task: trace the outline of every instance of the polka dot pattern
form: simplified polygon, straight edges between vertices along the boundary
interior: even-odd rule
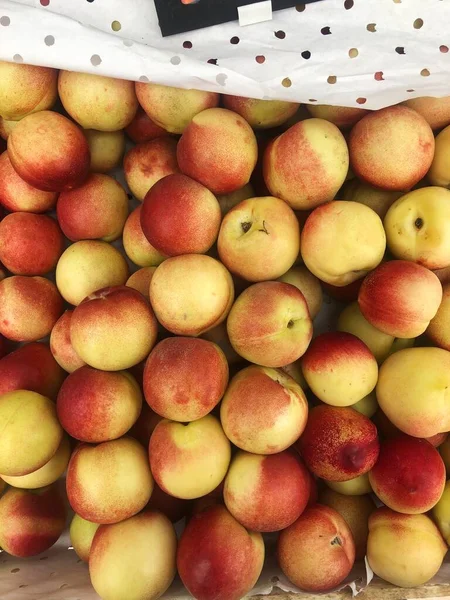
[[[41,64],[59,68],[68,67],[82,71],[185,87],[194,85],[203,89],[241,95],[314,103],[329,103],[376,108],[421,95],[450,95],[450,45],[442,24],[450,21],[450,1],[430,0],[434,11],[428,10],[422,0],[378,0],[376,4],[362,0],[327,0],[305,4],[301,2],[292,8],[273,12],[273,20],[242,28],[235,22],[165,38],[161,37],[152,2],[139,0],[79,0],[75,3],[64,0],[20,0],[12,14],[0,0],[0,59],[21,63]],[[45,18],[36,19],[36,6],[45,12]],[[73,53],[73,39],[77,39],[77,53]],[[23,26],[31,20],[34,28]]]
[[[216,76],[216,82],[221,86],[225,86],[228,76],[225,74],[221,73]]]

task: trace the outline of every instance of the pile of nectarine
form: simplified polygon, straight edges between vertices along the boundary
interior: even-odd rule
[[[450,100],[423,98],[378,110],[307,105],[311,118],[294,103],[243,98],[0,62],[0,133],[8,147],[0,156],[0,547],[18,558],[33,556],[53,546],[67,525],[67,498],[73,512],[69,533],[75,553],[88,564],[92,585],[103,600],[153,600],[166,593],[177,572],[190,594],[198,600],[238,600],[248,593],[261,575],[266,554],[275,551],[280,568],[296,587],[314,593],[333,589],[350,577],[354,562],[365,558],[377,576],[402,587],[424,584],[438,572],[450,542],[450,437],[450,152]]]

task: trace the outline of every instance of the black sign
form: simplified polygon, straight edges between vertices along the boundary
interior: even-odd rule
[[[238,7],[256,3],[265,0],[155,0],[161,31],[164,37],[236,20],[238,19]],[[279,10],[289,8],[301,3],[309,3],[317,0],[272,0],[272,10]]]

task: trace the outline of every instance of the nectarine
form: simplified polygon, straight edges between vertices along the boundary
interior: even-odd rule
[[[287,272],[297,259],[300,249],[300,233],[298,221],[292,209],[279,198],[269,197],[250,198],[239,203],[227,213],[222,222],[217,243],[218,252],[222,262],[231,272],[248,281],[263,281],[277,278]]]
[[[206,340],[180,337],[172,337],[163,340],[157,344],[150,354],[146,362],[143,378],[143,388],[146,401],[155,412],[168,419],[184,422],[193,421],[203,417],[207,414],[220,402],[228,383],[228,366],[226,358],[221,349],[215,344]]]
[[[179,172],[176,155],[177,143],[175,139],[166,136],[139,144],[129,150],[125,156],[123,166],[125,179],[132,193],[139,201],[143,201],[147,192],[159,180],[171,174]]]
[[[379,442],[375,425],[366,417],[349,407],[336,407],[325,405],[319,405],[310,410],[307,425],[297,444],[299,450],[309,469],[316,475],[326,480],[341,482],[351,479],[368,472],[375,465],[379,452]]]
[[[106,442],[97,445],[81,444],[76,447],[69,462],[66,479],[66,489],[69,502],[74,511],[86,520],[102,524],[117,523],[138,513],[145,507],[151,496],[153,488],[153,479],[148,462],[147,454],[142,445],[131,437],[125,437]]]
[[[46,397],[31,391],[17,390],[0,395],[0,429],[2,433],[0,440],[0,475],[13,476],[22,476],[34,472],[44,466],[55,454],[61,442],[63,435],[63,431],[58,420],[54,403]]]
[[[293,208],[299,210],[308,210],[333,199],[345,180],[348,170],[349,160],[347,144],[342,134],[334,124],[322,119],[313,118],[298,122],[269,144],[264,154],[263,169],[264,180],[271,194],[286,201]]]
[[[32,186],[40,190],[52,192],[61,192],[81,185],[88,175],[90,164],[90,153],[87,141],[82,131],[71,121],[62,115],[49,111],[42,111],[27,116],[20,121],[8,138],[8,156],[14,168],[22,179]]]
[[[53,106],[57,97],[57,70],[51,68],[0,61],[0,78],[2,82],[2,88],[0,92],[0,116],[6,119],[18,121],[30,113],[47,110]]]
[[[398,512],[409,514],[418,514],[428,512],[439,501],[444,489],[446,478],[445,466],[438,452],[428,441],[404,435],[400,435],[395,438],[385,441],[381,444],[379,456],[376,463],[368,475],[373,491],[385,505]]]
[[[71,241],[94,239],[100,239],[110,243],[121,236],[128,214],[128,199],[125,191],[121,184],[112,177],[99,173],[94,173],[77,189],[64,192],[60,194],[57,204],[57,218],[63,232]]]
[[[336,510],[323,505],[318,504],[309,508],[289,527],[281,532],[278,541],[278,561],[283,572],[295,585],[306,591],[313,592],[323,592],[334,588],[345,579],[352,569],[355,559],[355,545],[351,531],[345,520]]]
[[[54,269],[64,249],[64,242],[62,232],[56,221],[47,215],[37,215],[25,212],[16,212],[6,216],[0,223],[0,260],[9,271],[16,275],[44,275]]]
[[[203,184],[215,194],[226,194],[239,189],[246,185],[249,181],[257,160],[257,144],[255,136],[248,122],[239,115],[226,109],[218,108],[210,108],[197,114],[185,128],[177,148],[177,157],[179,166],[182,172]]]
[[[73,310],[67,310],[58,320],[55,324],[51,332],[50,339],[50,349],[53,357],[60,367],[69,373],[73,372],[86,364],[78,355],[74,349],[70,337],[70,326],[73,314]]]
[[[248,530],[237,522],[224,506],[212,506],[193,517],[189,522],[180,539],[177,556],[177,565],[179,574],[188,591],[198,600],[239,600],[248,594],[257,581],[263,567],[265,551],[262,535]]]
[[[220,97],[217,93],[191,89],[184,89],[151,83],[144,83],[139,82],[135,83],[136,93],[140,104],[149,117],[156,123],[167,131],[178,134],[182,134],[185,129],[196,115],[203,110],[218,106]]]
[[[46,337],[50,332],[63,311],[63,301],[55,285],[49,280],[42,277],[31,277],[16,275],[0,281],[0,334],[13,341],[20,342],[32,342]]]
[[[100,526],[94,536],[89,555],[89,572],[92,584],[95,590],[103,600],[156,600],[168,589],[176,574],[176,557],[177,539],[172,523],[162,514],[155,511],[146,511],[117,524]],[[129,549],[124,553],[124,546]]]
[[[345,286],[362,277],[377,266],[383,259],[386,246],[386,237],[381,219],[372,209],[360,203],[344,201],[333,201],[316,208],[308,217],[301,233],[301,254],[307,268],[317,277],[324,282],[337,286]],[[345,239],[345,243],[340,242]]]
[[[71,117],[85,129],[93,129],[103,131],[118,131],[129,125],[136,113],[138,105],[133,82],[125,80],[85,73],[61,70],[59,75],[58,82],[58,88],[59,96],[64,107]]]
[[[83,442],[98,443],[116,439],[127,433],[137,420],[141,411],[142,403],[142,394],[136,381],[127,371],[109,372],[100,371],[84,365],[69,375],[60,389],[57,400],[57,411],[59,420],[64,429],[74,438]]]
[[[228,438],[237,447],[256,454],[273,454],[285,450],[297,440],[306,426],[308,411],[308,404],[302,389],[291,377],[280,370],[253,365],[243,369],[232,379],[223,399],[220,412],[222,425]]]
[[[42,191],[28,184],[25,180],[21,178],[12,165],[7,150],[0,155],[0,205],[10,212],[25,212],[38,213],[45,212],[54,208],[57,198],[57,193],[50,191]]]
[[[64,372],[52,355],[47,345],[35,342],[24,345],[0,359],[0,395],[15,390],[27,390],[36,392],[53,400],[56,399],[57,394],[64,379]]]
[[[389,190],[408,190],[416,184],[425,176],[432,162],[435,144],[432,129],[424,118],[419,114],[406,106],[396,105],[372,112],[363,117],[353,128],[349,138],[350,164],[357,176],[375,186]]]
[[[424,333],[431,320],[436,314],[442,299],[442,287],[436,275],[424,267],[413,262],[401,260],[393,260],[381,264],[365,278],[359,291],[358,302],[362,314],[374,327],[391,336],[402,338],[414,338]]]
[[[10,488],[0,499],[0,545],[4,551],[16,557],[25,558],[37,555],[53,546],[62,534],[65,526],[67,513],[64,498],[56,484],[52,486],[33,490],[25,490]]]
[[[220,262],[209,256],[196,254],[189,254],[169,258],[160,264],[153,275],[150,285],[150,301],[159,322],[168,330],[177,335],[198,336],[224,321],[227,317],[234,299],[234,285],[230,273]]]
[[[242,452],[237,453],[232,460],[229,470],[225,479],[224,492],[224,501],[231,514],[248,530],[264,532],[280,531],[291,525],[302,513],[305,509],[309,500],[310,492],[310,483],[309,474],[306,468],[299,458],[292,452],[286,451],[268,456],[264,456]]]
[[[296,360],[305,353],[312,336],[312,325],[307,304],[303,294],[293,285],[281,282],[268,281],[254,284],[242,292],[235,302],[230,312],[227,323],[227,329],[231,344],[237,353],[247,360],[263,366],[272,367],[284,366]]]
[[[441,566],[444,557],[448,549],[438,529],[431,519],[425,515],[407,515],[398,513],[386,507],[382,507],[373,512],[369,519],[369,532],[367,550],[367,558],[369,565],[376,575],[395,585],[402,587],[411,587],[423,585],[437,573]]]
[[[152,309],[147,300],[138,292],[130,287],[118,286],[103,289],[93,293],[73,311],[70,327],[71,342],[75,351],[81,359],[94,368],[109,371],[117,371],[129,368],[137,364],[146,358],[155,343],[157,334],[157,322]]]
[[[205,254],[211,247],[218,237],[221,220],[221,212],[219,203],[213,194],[205,187],[191,178],[181,174],[172,174],[161,179],[150,188],[145,197],[140,214],[141,225],[143,233],[152,246],[162,254],[173,256],[184,254]]]
[[[217,487],[225,477],[231,459],[231,447],[218,420],[210,414],[200,419],[186,424],[165,420],[161,421],[156,427],[151,437],[149,446],[150,466],[155,479],[161,489],[169,494],[182,499],[193,499],[206,495]]]
[[[333,406],[351,406],[373,391],[376,385],[378,377],[378,367],[374,356],[367,346],[358,338],[352,334],[341,332],[328,332],[319,335],[311,343],[301,360],[302,372],[312,392],[322,401]]]
[[[83,240],[70,245],[61,256],[56,269],[56,282],[58,289],[65,300],[76,307],[89,295],[108,286],[119,286],[124,285],[128,277],[128,266],[125,259],[117,249],[104,241],[96,240]]]

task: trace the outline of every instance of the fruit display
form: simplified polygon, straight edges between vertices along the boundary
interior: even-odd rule
[[[0,61],[0,134],[8,143],[0,158],[0,548],[16,558],[30,558],[52,547],[67,529],[80,570],[86,562],[93,588],[102,600],[155,600],[165,594],[177,576],[194,600],[241,600],[254,588],[268,560],[298,589],[315,595],[346,585],[357,562],[365,559],[375,575],[398,587],[425,585],[439,571],[450,542],[450,284],[450,223],[449,98],[421,98],[378,110],[319,105],[300,108],[297,103],[229,96]]]

